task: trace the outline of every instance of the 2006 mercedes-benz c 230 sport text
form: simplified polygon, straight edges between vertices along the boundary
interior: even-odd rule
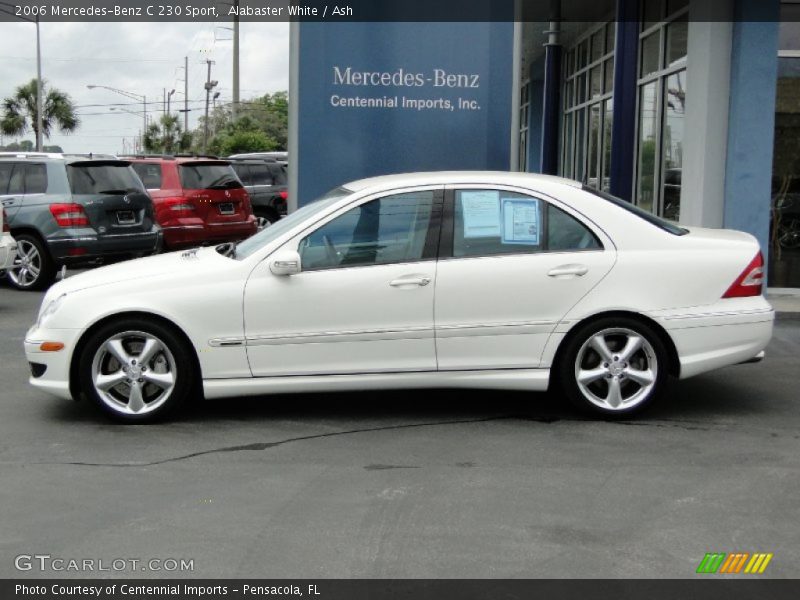
[[[573,181],[532,174],[450,172],[384,176],[350,183],[303,207],[245,241],[146,258],[94,270],[59,282],[46,293],[36,324],[28,331],[25,344],[33,385],[64,398],[86,397],[120,421],[141,422],[164,416],[188,399],[306,391],[448,387],[543,390],[554,382],[572,402],[603,416],[629,415],[654,402],[669,377],[684,378],[728,365],[760,359],[772,333],[774,312],[761,293],[763,261],[756,239],[737,231],[680,227]]]

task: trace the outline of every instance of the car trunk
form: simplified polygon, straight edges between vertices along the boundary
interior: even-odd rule
[[[193,161],[178,166],[180,179],[186,201],[194,206],[196,214],[207,224],[216,225],[246,221],[252,212],[249,203],[248,195],[229,163],[222,161]]]
[[[149,232],[153,225],[153,213],[152,202],[136,176],[129,163],[125,161],[95,161],[75,162],[68,165],[68,174],[72,195],[72,201],[82,207],[90,225],[100,236],[130,233]]]

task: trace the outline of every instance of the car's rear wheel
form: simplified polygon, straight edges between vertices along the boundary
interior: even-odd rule
[[[596,414],[611,417],[627,416],[641,411],[653,403],[663,391],[668,377],[668,354],[663,342],[652,328],[634,319],[622,317],[613,317],[595,321],[584,326],[571,337],[558,365],[559,378],[566,396],[578,407]]]
[[[257,219],[257,223],[259,231],[278,221],[281,218],[277,211],[269,207],[259,207],[254,210],[254,213]]]
[[[95,332],[87,342],[79,359],[79,377],[82,390],[99,408],[116,420],[131,423],[149,422],[163,418],[185,401],[192,388],[195,375],[194,362],[185,341],[170,328],[158,322],[145,319],[125,319],[106,325]]]
[[[36,236],[28,234],[21,234],[14,237],[17,244],[17,256],[12,267],[8,271],[8,280],[18,289],[28,291],[45,289],[55,281],[56,271],[55,266],[45,246]]]

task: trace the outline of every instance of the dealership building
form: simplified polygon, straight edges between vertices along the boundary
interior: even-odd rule
[[[758,237],[768,261],[770,287],[800,287],[800,38],[800,5],[770,0],[596,0],[575,10],[576,2],[523,2],[515,3],[515,19],[489,22],[446,22],[306,23],[293,25],[291,95],[297,100],[290,118],[290,149],[297,166],[291,174],[300,204],[349,179],[391,172],[446,169],[508,169],[561,175],[614,194],[652,212],[688,226],[723,227],[747,231]]]

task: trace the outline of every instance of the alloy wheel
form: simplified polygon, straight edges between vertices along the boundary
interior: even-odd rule
[[[43,262],[42,257],[37,247],[31,242],[27,240],[19,240],[17,243],[17,256],[8,274],[13,283],[21,288],[27,288],[33,286],[39,278],[43,267]]]
[[[110,408],[117,413],[140,416],[155,411],[167,401],[175,389],[177,373],[176,361],[168,346],[160,339],[152,334],[139,331],[125,331],[109,338],[99,346],[94,356],[91,371],[92,383],[99,398]]]
[[[656,352],[648,340],[638,332],[626,328],[609,328],[597,332],[589,337],[577,353],[574,369],[575,379],[580,392],[588,401],[602,409],[609,411],[619,411],[631,409],[645,401],[651,394],[656,384],[658,373],[658,362]]]

